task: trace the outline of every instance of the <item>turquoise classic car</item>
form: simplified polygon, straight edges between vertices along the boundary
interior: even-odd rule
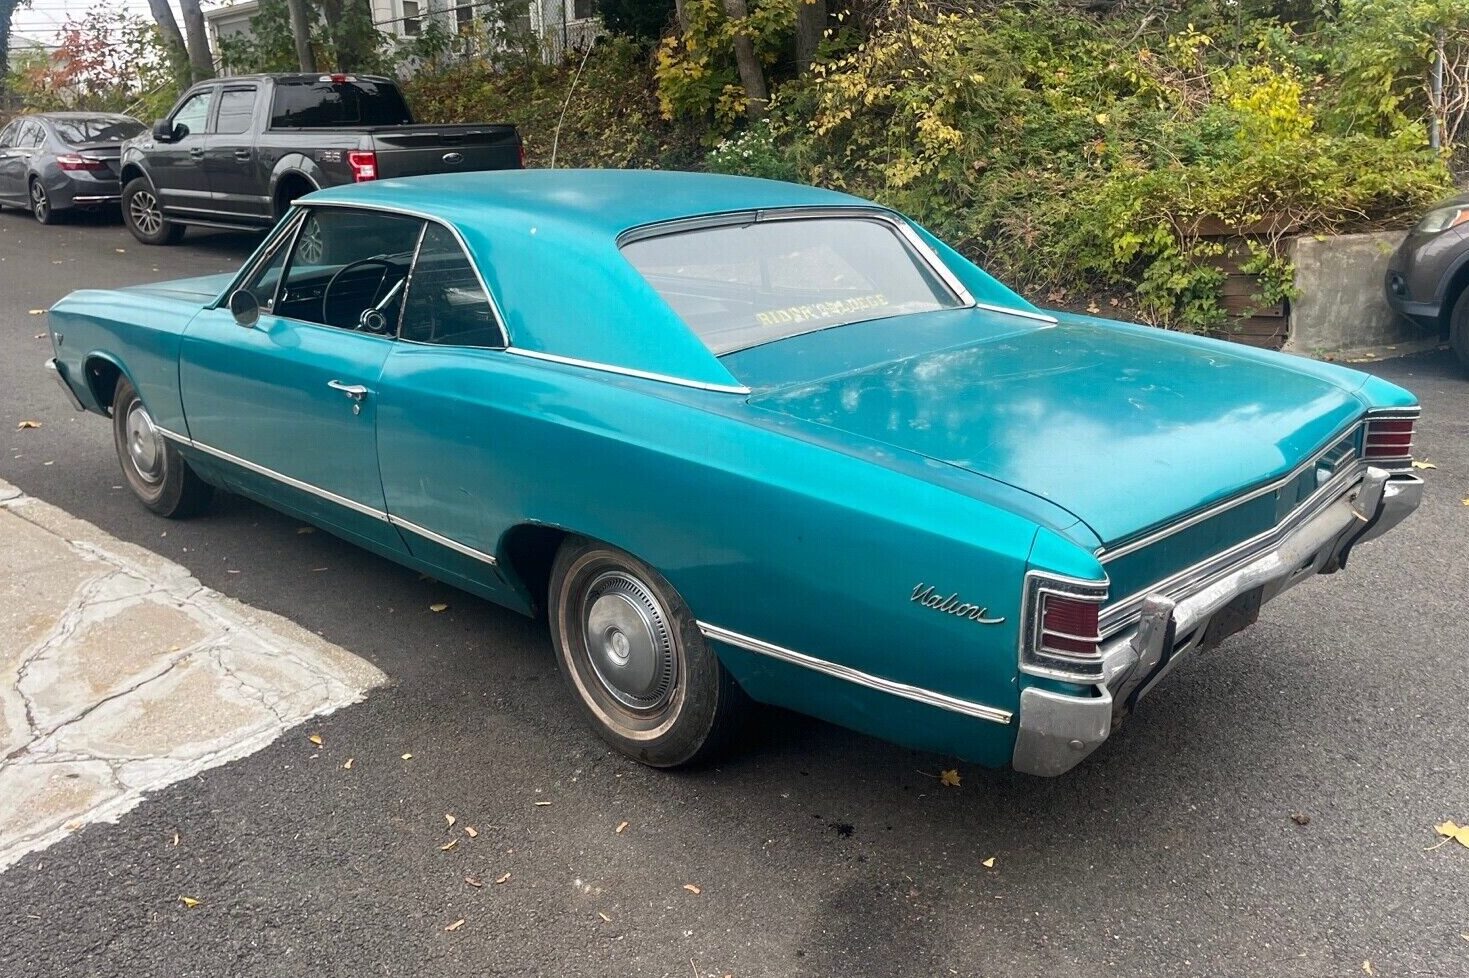
[[[921,749],[1040,775],[1061,775],[1093,751],[1175,663],[1254,622],[1262,603],[1305,578],[1342,569],[1354,547],[1399,523],[1421,500],[1410,453],[1418,407],[1408,392],[1357,371],[1156,329],[1036,309],[900,214],[851,196],[782,183],[678,172],[526,171],[383,180],[304,196],[236,275],[70,294],[50,311],[55,373],[76,408],[110,416],[125,480],[146,506],[166,518],[197,512],[215,487],[248,496],[494,602],[548,618],[557,660],[573,698],[597,732],[619,750],[652,766],[679,766],[727,740],[748,700],[783,706]]]

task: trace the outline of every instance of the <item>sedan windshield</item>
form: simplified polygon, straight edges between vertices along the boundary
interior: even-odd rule
[[[862,321],[956,307],[963,303],[885,220],[856,216],[760,221],[700,228],[633,240],[623,246],[622,253],[714,354],[728,353],[797,335]]]
[[[107,142],[120,142],[145,132],[145,125],[133,119],[113,116],[52,118],[50,122],[56,134],[63,142],[73,146]]]

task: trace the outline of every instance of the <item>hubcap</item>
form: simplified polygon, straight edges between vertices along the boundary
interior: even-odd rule
[[[149,191],[141,190],[132,195],[129,201],[129,214],[135,226],[145,235],[157,234],[163,223],[155,198]]]
[[[33,211],[38,219],[44,219],[48,210],[48,201],[44,189],[38,181],[31,184],[31,195],[33,206]]]
[[[656,597],[642,582],[620,571],[612,571],[599,576],[589,588],[586,606],[585,639],[589,658],[594,671],[606,691],[621,704],[633,710],[652,711],[664,705],[672,693],[676,677],[676,663],[673,637],[668,615]]]
[[[128,456],[137,475],[147,483],[157,483],[163,475],[164,455],[161,436],[147,411],[140,402],[134,402],[128,411],[125,422]]]

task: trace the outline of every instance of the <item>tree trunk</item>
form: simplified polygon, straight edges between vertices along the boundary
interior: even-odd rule
[[[680,35],[686,35],[688,31],[688,23],[685,10],[685,4],[686,0],[675,0],[675,4],[676,18]]]
[[[739,76],[747,97],[747,115],[753,121],[764,118],[769,98],[763,71],[751,38],[744,30],[743,22],[748,16],[748,9],[745,0],[723,0],[723,6],[726,14],[736,27],[734,46]]]
[[[189,59],[191,78],[195,82],[215,76],[215,69],[212,54],[210,50],[205,23],[200,6],[200,0],[180,0],[180,6],[183,13],[186,37],[186,48]]]
[[[317,68],[314,53],[311,46],[311,34],[312,18],[307,8],[306,0],[287,0],[294,44],[300,69],[304,72],[315,72]]]
[[[823,38],[827,26],[828,12],[827,0],[797,0],[796,39],[797,61],[798,70],[803,74],[807,72],[815,58],[818,46]]]
[[[168,0],[148,0],[150,9],[162,37],[162,41],[175,74],[181,80],[190,74],[188,50],[183,37]]]
[[[376,39],[369,0],[320,0],[336,60],[336,70],[340,72],[351,72],[363,68],[375,50]]]
[[[20,4],[20,0],[0,0],[0,96],[5,93],[9,66],[8,57],[12,20],[15,11]]]

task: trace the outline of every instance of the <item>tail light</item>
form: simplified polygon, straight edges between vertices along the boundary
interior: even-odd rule
[[[375,180],[377,176],[377,166],[376,155],[374,151],[348,151],[348,162],[353,174],[354,182],[365,182]]]
[[[1405,467],[1411,463],[1416,421],[1415,416],[1392,416],[1388,417],[1369,417],[1366,423],[1363,451],[1363,459],[1374,462],[1397,462]]]
[[[1099,626],[1100,609],[1108,594],[1107,583],[1030,574],[1027,579],[1027,629],[1022,648],[1022,669],[1026,672],[1065,680],[1092,683],[1102,679],[1101,636]]]
[[[68,154],[56,156],[56,162],[63,171],[104,171],[109,168],[104,160],[76,155]]]

